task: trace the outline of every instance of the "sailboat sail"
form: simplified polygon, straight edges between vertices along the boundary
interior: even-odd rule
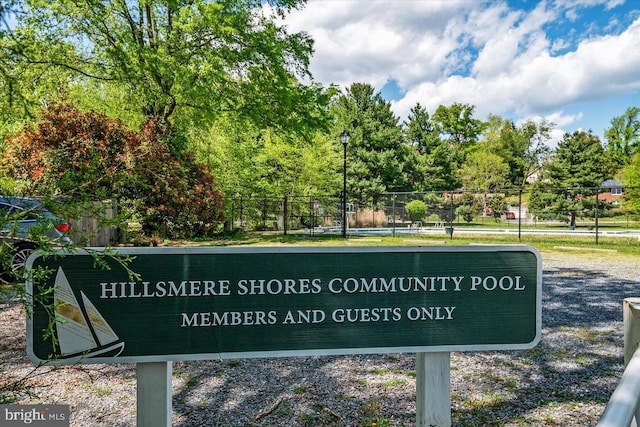
[[[81,290],[82,299],[90,322],[94,330],[101,345],[106,345],[118,341],[119,338],[108,324],[104,318]]]
[[[55,284],[54,299],[55,309],[57,314],[56,327],[58,340],[61,352],[64,354],[70,354],[89,350],[97,346],[90,329],[84,317],[77,300],[61,267],[59,268],[56,277]]]
[[[63,270],[59,267],[55,280],[54,301],[56,313],[56,329],[59,346],[63,357],[67,358],[81,354],[81,357],[86,358],[109,354],[114,357],[119,355],[124,350],[124,342],[120,342],[119,338],[84,292],[80,291],[86,315],[84,314]]]

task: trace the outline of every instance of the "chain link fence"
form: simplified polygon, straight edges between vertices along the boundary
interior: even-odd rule
[[[407,192],[395,192],[383,193],[377,200],[366,203],[358,202],[347,196],[346,205],[347,229],[350,234],[373,232],[394,234],[400,231],[404,233],[438,229],[451,233],[454,228],[539,230],[546,229],[595,231],[640,229],[640,216],[627,211],[624,206],[627,199],[622,188],[539,188],[532,190],[508,189],[475,191]],[[285,196],[279,198],[259,197],[239,197],[231,200],[231,223],[233,227],[248,231],[271,231],[285,234],[297,232],[318,233],[342,232],[342,196],[335,195]],[[532,206],[545,206],[535,210]],[[554,198],[555,203],[547,203]]]

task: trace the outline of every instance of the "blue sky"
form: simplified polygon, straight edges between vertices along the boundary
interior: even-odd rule
[[[481,1],[477,0],[311,0],[308,4],[284,19],[290,31],[305,31],[315,40],[315,52],[310,65],[314,80],[326,85],[334,83],[344,88],[355,82],[372,84],[390,102],[396,115],[402,120],[418,102],[432,112],[439,106],[457,102],[475,105],[476,118],[485,119],[491,113],[517,121],[546,119],[556,124],[552,146],[564,133],[580,129],[591,130],[601,138],[613,117],[621,115],[630,106],[640,106],[640,0]]]

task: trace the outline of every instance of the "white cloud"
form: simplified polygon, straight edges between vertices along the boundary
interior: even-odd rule
[[[555,7],[560,8],[565,8],[568,10],[572,11],[578,8],[595,7],[593,6],[603,5],[606,10],[610,10],[625,3],[626,0],[554,0],[553,2]]]
[[[311,1],[304,9],[295,12],[285,21],[291,31],[307,31],[315,41],[315,52],[312,63],[312,70],[315,79],[325,84],[334,83],[345,86],[355,82],[367,82],[380,89],[389,78],[395,79],[401,87],[407,88],[425,79],[436,79],[451,60],[450,53],[458,47],[457,35],[448,28],[452,19],[475,5],[467,2],[429,1],[392,2],[388,1]]]
[[[550,134],[550,138],[547,144],[554,151],[557,147],[558,143],[562,141],[564,136],[566,132],[561,129],[555,128],[551,130]]]
[[[567,104],[605,96],[610,96],[640,89],[640,76],[637,71],[640,67],[640,18],[619,36],[606,36],[583,41],[575,51],[556,57],[543,54],[522,65],[519,75],[523,80],[529,82],[530,89],[527,93],[526,102],[521,105],[521,110],[525,112],[558,107]]]
[[[550,114],[544,117],[544,120],[556,124],[557,126],[564,127],[571,124],[578,122],[583,118],[581,113],[570,115],[572,114],[564,114],[563,111],[558,111]]]
[[[622,34],[600,37],[582,42],[576,50],[561,56],[551,56],[548,42],[542,34],[532,33],[527,49],[514,58],[507,66],[496,67],[491,74],[491,68],[486,67],[472,77],[462,80],[450,77],[430,88],[431,95],[440,94],[439,98],[447,98],[446,94],[454,94],[458,101],[472,103],[477,106],[478,111],[486,110],[498,114],[513,108],[520,115],[524,115],[556,108],[569,104],[605,96],[613,96],[640,89],[640,18]],[[451,90],[451,83],[457,83],[457,90]],[[416,91],[423,92],[424,88],[419,87]],[[416,97],[410,91],[407,96]],[[399,108],[404,103],[398,103]]]
[[[569,48],[572,45],[564,38],[560,38],[556,39],[552,42],[551,51],[553,53]]]
[[[403,98],[392,102],[393,111],[403,119],[417,102],[433,112],[437,106],[459,102],[475,105],[477,117],[484,118],[489,114],[514,114],[518,117],[549,116],[560,126],[576,125],[581,118],[578,114],[566,115],[561,112],[568,105],[602,97],[609,97],[640,90],[640,17],[619,34],[595,36],[575,33],[571,26],[566,26],[564,33],[549,33],[549,28],[568,17],[578,20],[590,6],[601,5],[608,10],[621,4],[616,0],[565,0],[554,2],[541,1],[530,11],[510,9],[506,2],[447,1],[327,1],[315,0],[286,19],[290,31],[307,31],[315,41],[316,52],[312,59],[311,70],[316,80],[324,84],[335,83],[344,87],[356,82],[370,83],[379,91],[390,80],[395,80],[403,93]]]
[[[579,19],[579,15],[576,9],[569,9],[564,13],[565,18],[571,22],[575,22]]]
[[[539,124],[544,120],[546,122],[554,125],[550,133],[550,140],[546,143],[551,149],[555,149],[557,145],[563,138],[565,133],[567,133],[566,127],[582,120],[582,113],[574,114],[566,114],[560,110],[551,113],[543,117],[538,115],[534,115],[522,118],[516,121],[516,125],[521,125],[529,120]]]

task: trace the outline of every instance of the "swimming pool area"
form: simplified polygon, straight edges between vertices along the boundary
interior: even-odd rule
[[[591,229],[564,230],[558,229],[539,229],[523,228],[519,231],[517,227],[500,229],[496,228],[479,228],[453,227],[453,234],[516,234],[520,233],[524,234],[547,235],[577,235],[594,236],[597,234],[601,236],[624,237],[636,237],[640,238],[640,230],[607,230],[607,231]],[[451,236],[450,229],[446,227],[381,227],[377,228],[348,228],[346,231],[347,235],[434,235],[440,234],[447,236]],[[318,227],[312,230],[307,229],[306,231],[311,234],[321,234],[325,233],[336,234],[340,234],[343,230],[339,227]]]

